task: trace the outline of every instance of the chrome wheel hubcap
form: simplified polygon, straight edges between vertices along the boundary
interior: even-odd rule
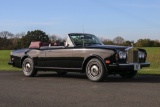
[[[24,70],[23,70],[26,75],[29,75],[31,71],[32,67],[31,69],[31,64],[30,63],[26,63],[24,66]]]
[[[97,76],[99,74],[99,70],[98,66],[94,65],[91,67],[91,75],[93,76]]]
[[[26,66],[27,70],[28,69],[31,67],[29,63],[27,63]]]
[[[100,81],[104,79],[104,74],[105,76],[104,71],[104,69],[102,64],[101,61],[97,60],[99,59],[93,58],[95,59],[91,59],[88,63],[86,67],[86,74],[89,80],[90,79],[92,81]]]

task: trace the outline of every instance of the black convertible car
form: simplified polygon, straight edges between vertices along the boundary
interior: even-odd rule
[[[109,45],[105,45],[100,41],[99,41],[97,37],[91,34],[81,33],[69,33],[66,42],[63,46],[53,46],[49,43],[48,46],[42,46],[42,42],[32,42],[29,48],[25,49],[13,50],[10,55],[10,61],[7,63],[15,67],[22,68],[23,70],[24,75],[30,77],[35,76],[39,70],[46,70],[44,71],[52,70],[58,73],[63,75],[67,73],[68,72],[79,72],[86,73],[87,77],[92,81],[103,81],[104,79],[107,75],[115,74],[119,74],[121,77],[126,78],[130,78],[134,77],[137,73],[137,71],[143,67],[149,67],[151,63],[147,62],[146,63],[147,52],[143,49],[136,48],[132,47],[122,46]]]

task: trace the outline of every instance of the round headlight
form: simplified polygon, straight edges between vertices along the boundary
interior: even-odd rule
[[[119,59],[126,59],[127,57],[127,53],[125,52],[120,51],[119,54]]]
[[[139,52],[139,58],[140,58],[144,59],[145,57],[145,53],[141,52]]]

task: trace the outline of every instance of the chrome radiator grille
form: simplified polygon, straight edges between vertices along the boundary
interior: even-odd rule
[[[135,63],[139,62],[139,57],[138,50],[134,48],[130,49],[128,52],[127,59],[127,63]]]

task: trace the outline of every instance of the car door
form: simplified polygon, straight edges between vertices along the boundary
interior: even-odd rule
[[[77,47],[79,48],[74,48],[73,50],[73,54],[72,62],[73,64],[71,65],[75,67],[73,68],[81,68],[83,63],[86,51],[87,50],[82,47]]]
[[[46,56],[45,61],[46,59],[45,63],[46,61],[46,67],[61,68],[72,68],[72,49],[68,48],[58,48],[60,49],[56,48],[52,48],[47,50],[46,51]]]
[[[35,66],[41,67],[45,67],[46,66],[45,57],[45,50],[39,50],[37,62],[36,62]]]

